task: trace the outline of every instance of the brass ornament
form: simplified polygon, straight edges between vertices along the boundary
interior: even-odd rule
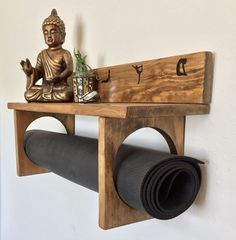
[[[29,60],[30,59],[22,60],[20,63],[26,75],[27,79],[26,90],[24,95],[26,100],[29,102],[73,102],[73,92],[72,88],[68,84],[67,79],[72,75],[73,71],[73,62],[72,57],[69,51],[62,48],[62,44],[64,43],[66,33],[65,32],[65,27],[64,23],[57,14],[57,10],[53,9],[50,16],[44,20],[42,26],[45,42],[48,46],[48,48],[41,51],[38,56],[36,66],[33,68]],[[42,84],[37,86],[36,82],[42,78]]]

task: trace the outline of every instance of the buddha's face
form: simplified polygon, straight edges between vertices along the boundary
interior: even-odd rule
[[[58,26],[52,24],[50,25],[46,25],[43,27],[43,31],[45,42],[49,47],[56,47],[62,44],[64,40],[62,35]]]

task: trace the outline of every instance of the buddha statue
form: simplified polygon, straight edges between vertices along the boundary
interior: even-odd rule
[[[45,42],[48,46],[48,48],[41,51],[38,56],[36,66],[33,68],[29,60],[30,59],[22,60],[21,65],[25,74],[27,78],[26,90],[24,95],[26,100],[29,102],[73,102],[73,92],[72,88],[68,85],[67,80],[73,73],[73,61],[70,52],[62,48],[62,44],[64,43],[66,33],[64,23],[57,14],[57,10],[53,9],[50,16],[43,21],[42,28]],[[42,78],[42,84],[38,85],[35,83]]]

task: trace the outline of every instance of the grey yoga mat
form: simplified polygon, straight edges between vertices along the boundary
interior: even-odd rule
[[[177,216],[182,213],[191,206],[199,190],[201,179],[201,175],[199,165],[201,161],[189,157],[170,154],[143,148],[122,144],[117,154],[114,169],[114,182],[118,193],[120,197],[127,205],[138,210],[145,211],[155,218],[162,219],[169,219]],[[25,133],[24,145],[26,153],[31,160],[37,164],[67,179],[92,190],[98,191],[98,141],[95,139],[52,132],[40,130],[30,130]]]

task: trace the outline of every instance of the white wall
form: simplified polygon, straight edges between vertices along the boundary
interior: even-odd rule
[[[1,152],[1,234],[2,240],[43,240],[47,239],[68,240],[88,240],[92,239],[115,240],[121,239],[144,240],[164,239],[187,240],[223,239],[232,240],[236,239],[236,186],[236,156],[235,149],[236,127],[236,103],[235,99],[236,85],[235,75],[236,57],[236,0],[230,0],[148,0],[142,1],[120,0],[105,0],[95,1],[69,0],[65,1],[1,0],[0,15],[1,42],[0,51],[0,86],[1,110],[0,114]],[[13,112],[6,108],[7,102],[24,101],[23,94],[25,86],[25,78],[19,63],[21,59],[28,57],[34,62],[39,51],[45,47],[41,30],[41,23],[53,7],[57,9],[67,26],[67,37],[64,47],[72,51],[74,47],[78,47],[88,54],[89,63],[94,67],[119,64],[205,50],[213,51],[215,55],[215,64],[213,94],[210,115],[187,117],[186,136],[186,154],[207,161],[204,168],[203,184],[195,204],[183,214],[175,219],[167,221],[151,220],[106,231],[99,229],[97,225],[98,208],[97,203],[97,194],[52,174],[48,174],[21,178],[16,176],[13,118]],[[82,134],[96,136],[97,132],[97,119],[83,117],[78,120]],[[53,123],[44,123],[40,126],[49,125],[49,128],[54,127]],[[147,131],[146,138],[151,137],[151,133]]]

